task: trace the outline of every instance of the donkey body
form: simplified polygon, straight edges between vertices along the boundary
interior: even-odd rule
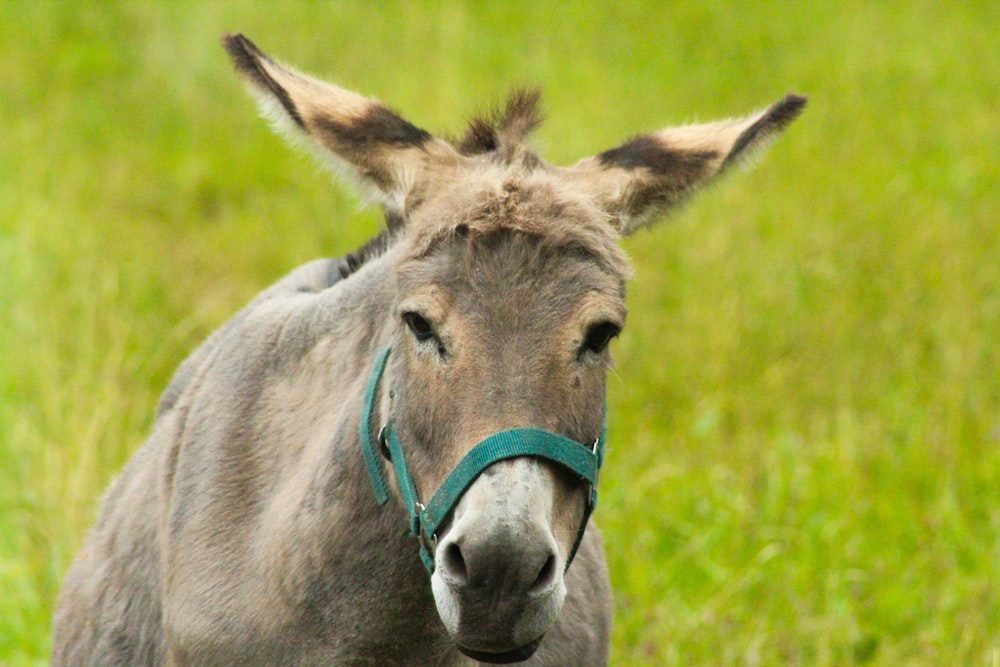
[[[584,444],[603,430],[608,343],[625,324],[624,290],[629,268],[616,240],[649,222],[789,124],[805,103],[793,95],[749,118],[646,135],[566,169],[548,165],[521,143],[538,120],[535,95],[517,94],[492,121],[474,121],[464,140],[453,146],[406,122],[374,101],[292,71],[270,60],[242,36],[230,36],[225,47],[273,120],[325,151],[369,188],[385,207],[388,231],[355,256],[306,264],[267,290],[206,341],[180,368],[161,400],[152,435],[107,492],[98,522],[66,577],[55,618],[53,665],[445,665],[526,660],[533,665],[590,665],[607,663],[612,600],[600,537],[584,509],[589,485],[543,458],[520,455],[491,464],[470,485],[433,539],[431,577],[420,564],[392,461],[381,461],[394,498],[383,506],[376,502],[358,436],[374,359],[388,345],[393,351],[374,403],[374,426],[391,423],[400,435],[419,495],[428,499],[476,443],[503,429],[534,426]]]

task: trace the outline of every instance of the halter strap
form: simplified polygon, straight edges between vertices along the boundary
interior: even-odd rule
[[[385,348],[376,359],[372,372],[366,385],[364,400],[364,406],[360,426],[360,439],[362,452],[376,499],[379,505],[384,505],[390,498],[389,488],[378,454],[375,441],[372,435],[372,421],[375,415],[378,390],[391,350],[391,346]]]
[[[434,550],[438,529],[450,514],[468,488],[486,468],[499,461],[524,456],[539,457],[561,465],[589,483],[590,488],[581,525],[567,563],[568,568],[578,550],[588,521],[597,501],[596,489],[606,436],[606,428],[590,447],[551,432],[535,428],[516,428],[491,435],[473,447],[450,473],[426,505],[422,503],[406,462],[404,449],[391,419],[378,432],[377,439],[372,437],[372,424],[375,414],[378,389],[392,348],[388,346],[377,358],[365,390],[365,403],[360,426],[361,448],[377,502],[383,506],[391,496],[377,449],[384,445],[389,451],[409,517],[410,533],[419,539],[421,559],[429,573],[434,572]]]

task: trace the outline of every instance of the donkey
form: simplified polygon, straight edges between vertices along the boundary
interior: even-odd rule
[[[616,242],[644,227],[779,134],[802,111],[806,99],[792,95],[747,118],[652,132],[565,168],[546,163],[523,143],[540,118],[537,92],[517,92],[492,115],[473,120],[462,138],[449,143],[418,128],[373,100],[304,75],[273,61],[242,35],[229,35],[223,45],[271,121],[354,177],[385,210],[386,230],[359,251],[339,260],[319,260],[301,267],[261,294],[210,338],[181,366],[160,401],[152,434],[107,492],[98,521],[65,578],[54,621],[54,665],[450,665],[517,662],[559,666],[607,664],[612,617],[610,588],[600,536],[589,519],[603,451],[609,344],[624,328],[628,261]]]

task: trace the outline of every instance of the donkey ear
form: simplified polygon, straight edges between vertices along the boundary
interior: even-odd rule
[[[628,235],[656,220],[659,215],[677,206],[706,184],[736,164],[758,152],[790,124],[803,110],[807,98],[789,95],[767,109],[745,118],[669,129],[634,138],[620,146],[583,160],[567,170],[590,194],[611,219],[622,235]]]
[[[460,157],[450,145],[408,122],[376,101],[297,72],[274,61],[242,34],[224,36],[224,45],[238,71],[248,83],[263,112],[282,133],[294,139],[303,138],[325,158],[332,158],[333,166],[344,166],[370,190],[374,188],[374,197],[395,212],[405,212],[407,196],[420,185],[420,176],[432,171],[436,164],[453,163]]]

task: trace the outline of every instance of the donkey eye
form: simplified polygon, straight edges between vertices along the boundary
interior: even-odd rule
[[[402,318],[417,340],[422,342],[430,340],[435,336],[433,328],[427,320],[417,313],[412,311],[403,313]]]
[[[619,325],[609,321],[604,321],[592,325],[588,330],[584,341],[579,352],[581,356],[587,352],[594,354],[600,354],[606,349],[611,340],[619,334],[622,328]]]

